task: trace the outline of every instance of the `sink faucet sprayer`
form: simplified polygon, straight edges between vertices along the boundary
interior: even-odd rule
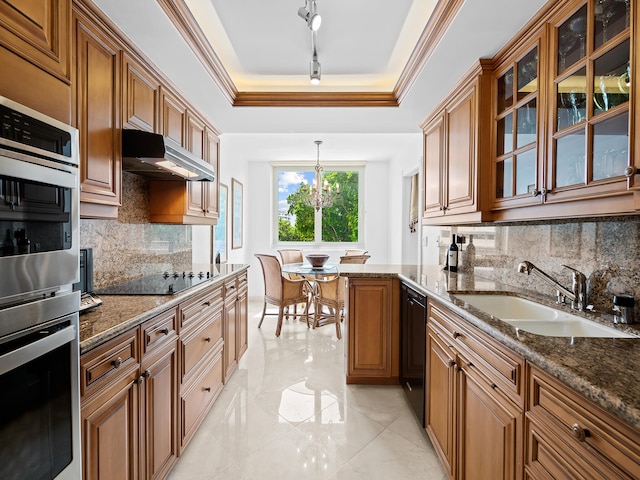
[[[572,301],[571,307],[580,311],[584,311],[587,305],[587,280],[585,275],[574,268],[564,265],[562,266],[572,271],[572,286],[571,290],[565,287],[537,267],[529,261],[524,261],[518,264],[517,270],[519,273],[534,274],[557,289],[557,303],[565,303],[565,299],[568,298]]]

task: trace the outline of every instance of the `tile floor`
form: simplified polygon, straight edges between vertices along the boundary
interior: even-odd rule
[[[232,377],[225,387],[198,431],[170,474],[169,480],[231,479],[236,480],[261,479],[393,480],[411,479],[442,480],[447,478],[429,441],[410,410],[400,387],[346,385],[344,371],[344,342],[336,338],[334,326],[326,326],[315,330],[307,328],[305,322],[285,321],[280,338],[275,337],[276,317],[266,317],[261,329],[257,329],[262,305],[261,298],[249,301],[249,347]]]

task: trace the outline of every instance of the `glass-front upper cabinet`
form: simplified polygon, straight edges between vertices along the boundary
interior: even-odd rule
[[[538,138],[540,85],[540,53],[544,49],[540,38],[525,45],[496,69],[494,82],[496,90],[495,115],[495,152],[494,173],[495,185],[494,208],[539,203],[540,199],[534,198],[540,194],[540,180],[538,164],[539,142]]]
[[[626,188],[625,170],[629,163],[629,95],[631,82],[630,43],[630,0],[590,0],[586,2],[574,2],[574,8],[554,25],[551,31],[555,57],[550,64],[554,90],[550,111],[551,142],[549,142],[548,168],[546,174],[546,202],[560,201],[578,196],[582,198],[594,195],[601,195]]]

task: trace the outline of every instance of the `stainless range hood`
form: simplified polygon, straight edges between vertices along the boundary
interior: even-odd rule
[[[201,181],[213,181],[215,177],[215,172],[212,165],[197,157],[170,138],[157,134],[138,130],[122,129],[122,148],[123,170],[155,180],[178,180]]]

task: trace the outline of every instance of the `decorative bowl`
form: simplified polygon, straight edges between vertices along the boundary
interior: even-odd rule
[[[325,265],[329,258],[329,255],[323,254],[310,254],[305,256],[305,257],[309,263],[310,263],[313,268],[321,268]]]

